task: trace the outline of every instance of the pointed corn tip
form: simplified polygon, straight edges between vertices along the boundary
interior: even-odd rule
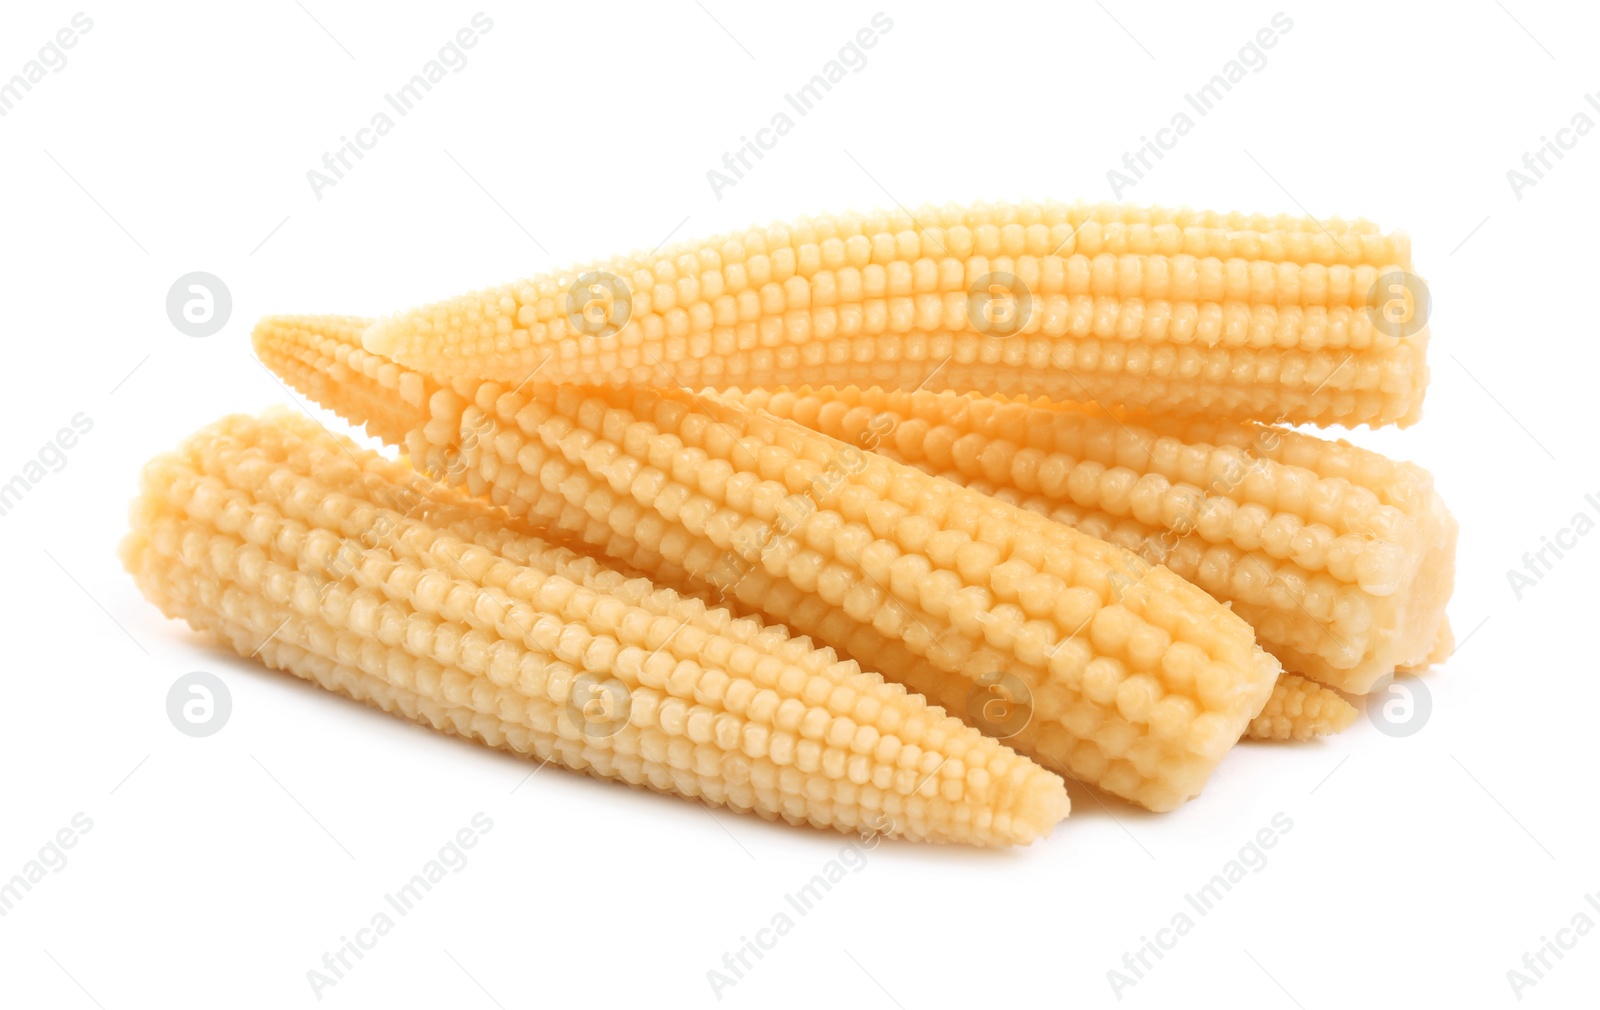
[[[270,349],[273,337],[281,331],[287,317],[279,315],[271,315],[260,318],[251,332],[251,345],[258,358],[265,360],[265,356]]]
[[[1337,691],[1293,673],[1285,673],[1277,682],[1270,697],[1246,731],[1247,737],[1254,740],[1283,742],[1292,740],[1300,742],[1341,732],[1353,724],[1359,711]]]
[[[848,829],[889,816],[889,833],[932,842],[995,846],[1029,844],[1048,832],[1067,810],[1060,779],[917,695],[786,631],[693,601],[513,528],[496,506],[419,482],[392,462],[329,432],[305,414],[280,405],[257,417],[229,414],[151,463],[122,554],[140,589],[165,612],[221,637],[241,654],[413,719],[584,771],[791,821]],[[489,666],[444,643],[491,633],[515,669],[548,669],[562,643],[620,634],[621,651],[585,653],[591,674],[620,680],[634,701],[629,722],[604,741],[581,734],[567,708],[572,696],[549,681],[519,680],[513,688],[490,681]],[[725,695],[737,742],[692,740],[691,717],[674,717],[714,684],[732,685]],[[825,727],[830,749],[868,738],[878,743],[842,764],[827,758],[806,771],[810,741],[789,743],[784,729],[792,707],[806,713],[795,722]],[[242,507],[263,543],[302,533],[320,538],[316,548],[261,558],[226,517]],[[616,658],[633,649],[664,653],[676,668],[705,680],[657,684],[644,666]],[[343,605],[365,589],[387,597],[384,613],[430,634],[386,641],[378,610]],[[408,569],[437,576],[435,589],[388,593],[397,572],[379,559],[393,549]],[[491,595],[497,614],[457,617],[448,587]],[[557,634],[548,640],[512,612],[531,614]],[[754,739],[762,743],[759,760],[744,752]]]

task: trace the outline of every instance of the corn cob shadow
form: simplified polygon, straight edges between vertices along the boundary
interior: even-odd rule
[[[544,542],[488,504],[422,482],[406,468],[334,437],[299,415],[279,410],[264,418],[226,417],[147,466],[121,556],[145,594],[168,614],[273,667],[440,730],[589,773],[799,824],[979,845],[1024,844],[1043,836],[1068,810],[1060,779],[894,685],[788,632],[658,588],[618,567]],[[624,689],[606,711],[592,712],[584,685],[602,677]]]
[[[591,264],[486,289],[378,321],[365,336],[367,350],[443,380],[469,378],[515,384],[537,367],[545,381],[585,384],[742,388],[832,384],[1030,395],[1139,408],[1173,415],[1326,425],[1409,424],[1419,416],[1427,380],[1427,289],[1411,272],[1410,240],[1361,221],[1239,215],[1085,204],[1023,203],[811,217]]]
[[[1170,572],[1014,506],[983,496],[733,402],[684,392],[548,386],[532,372],[506,384],[456,379],[450,385],[386,361],[363,347],[359,320],[280,317],[259,324],[254,345],[267,365],[333,410],[391,440],[399,433],[393,417],[373,413],[374,388],[407,406],[405,445],[416,468],[488,498],[542,528],[561,531],[667,585],[693,587],[790,625],[960,714],[989,675],[1008,674],[1022,680],[1031,717],[1007,742],[1102,788],[1162,811],[1198,793],[1213,768],[1267,702],[1279,669],[1234,614]]]

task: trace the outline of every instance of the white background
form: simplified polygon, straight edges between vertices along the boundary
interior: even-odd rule
[[[1450,611],[1462,649],[1427,678],[1434,710],[1420,733],[1393,740],[1367,721],[1317,745],[1238,747],[1196,802],[1157,816],[1073,790],[1074,814],[1048,840],[1019,852],[882,844],[719,1002],[738,1007],[1115,1006],[1107,975],[1279,811],[1294,821],[1264,869],[1249,876],[1120,1001],[1124,1006],[1512,1006],[1507,970],[1573,918],[1600,884],[1594,801],[1598,536],[1589,536],[1519,602],[1505,574],[1600,495],[1594,440],[1599,130],[1518,199],[1505,173],[1582,110],[1600,83],[1595,11],[1553,2],[1136,5],[1128,0],[1023,5],[643,3],[484,6],[493,30],[345,179],[316,198],[305,176],[481,9],[475,5],[270,0],[255,4],[107,4],[56,71],[0,118],[0,290],[8,319],[0,481],[10,479],[78,411],[95,427],[0,524],[6,642],[0,879],[17,872],[78,811],[94,821],[69,856],[0,921],[0,1004],[8,1006],[296,1006],[317,1004],[306,975],[479,810],[494,820],[465,868],[441,884],[320,1001],[328,1006],[713,1006],[707,973],[839,851],[843,836],[788,828],[547,769],[520,786],[531,765],[396,720],[212,648],[142,600],[114,558],[140,463],[224,412],[257,410],[288,397],[249,355],[249,327],[267,312],[385,312],[587,259],[815,211],[1005,198],[1110,199],[1106,173],[1283,9],[1294,29],[1123,201],[1364,217],[1410,233],[1435,304],[1427,416],[1413,429],[1350,433],[1356,442],[1428,465],[1461,524],[1460,573]],[[705,175],[882,9],[893,30],[743,181],[716,198]],[[165,714],[167,688],[192,669],[217,673],[232,691],[232,720],[206,740],[180,735]],[[167,288],[194,269],[222,277],[234,299],[230,322],[211,338],[181,336],[165,316]],[[8,5],[0,20],[0,80],[19,71],[79,8],[46,2]],[[1600,987],[1600,935],[1588,935],[1531,990],[1526,1006],[1574,1007]]]

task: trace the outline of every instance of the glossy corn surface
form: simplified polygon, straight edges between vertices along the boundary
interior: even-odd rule
[[[368,350],[442,379],[464,377],[517,385],[527,379],[582,384],[756,388],[810,383],[1044,396],[1192,416],[1313,424],[1408,424],[1419,415],[1426,378],[1426,290],[1410,271],[1410,242],[1365,223],[1064,204],[977,205],[807,218],[568,269],[486,289],[381,320],[364,335]]]
[[[1287,668],[1343,690],[1361,694],[1396,667],[1419,668],[1448,645],[1445,607],[1453,587],[1456,526],[1425,470],[1340,442],[1262,425],[1156,418],[1124,419],[1099,408],[962,394],[826,388],[742,394],[741,402],[886,455],[1129,549],[1153,564],[1162,564],[1233,607]]]
[[[423,480],[408,468],[329,435],[298,413],[276,412],[260,418],[226,417],[147,466],[122,554],[143,592],[166,612],[277,668],[436,728],[595,775],[796,823],[982,845],[1024,844],[1043,836],[1068,810],[1060,779],[910,693],[786,631],[653,585],[622,567],[549,544],[493,506]]]
[[[829,644],[982,724],[997,692],[1008,715],[990,730],[1052,767],[1155,809],[1170,809],[1195,794],[1271,693],[1279,665],[1255,647],[1250,628],[1214,600],[1165,569],[1025,510],[715,396],[656,390],[560,387],[457,380],[449,386],[433,381],[428,420],[405,438],[412,459],[425,472],[457,472],[459,481],[535,523],[566,532],[670,584],[675,579],[718,590]],[[315,327],[303,319],[258,330],[258,345],[278,346]],[[323,387],[326,406],[344,413],[337,384]]]

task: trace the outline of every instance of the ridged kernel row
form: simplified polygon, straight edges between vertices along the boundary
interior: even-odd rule
[[[442,379],[461,377],[518,383],[537,370],[541,381],[625,385],[755,386],[864,383],[1080,399],[1114,397],[1119,404],[1175,413],[1320,423],[1408,423],[1417,416],[1426,379],[1426,330],[1402,335],[1373,308],[1391,304],[1394,274],[1409,270],[1409,243],[1369,229],[1339,232],[1304,218],[1294,228],[1275,220],[1270,231],[1179,224],[1186,216],[1125,210],[1021,206],[812,219],[675,247],[658,255],[620,258],[484,290],[383,320],[365,334],[366,349]],[[1080,389],[1074,372],[1099,372],[1098,384]]]
[[[1251,739],[1271,741],[1303,741],[1340,732],[1350,726],[1357,716],[1357,710],[1336,692],[1294,674],[1285,673],[1280,679],[1262,712],[1252,721],[1249,733]]]
[[[122,556],[148,596],[169,612],[311,680],[444,728],[585,771],[797,823],[979,844],[1024,844],[1044,834],[1067,810],[1060,780],[899,687],[784,632],[606,569],[595,559],[543,543],[491,506],[428,485],[404,467],[328,435],[298,414],[226,418],[147,467]],[[453,528],[518,540],[515,559],[463,538]],[[585,678],[618,685],[625,702],[608,689],[586,698]]]
[[[1292,670],[1358,694],[1397,667],[1424,663],[1444,630],[1444,609],[1453,584],[1455,526],[1424,471],[1351,446],[1267,426],[1122,420],[1099,409],[972,395],[832,389],[742,393],[741,402],[905,462],[1134,551],[1153,564],[1163,564],[1226,603],[1256,628],[1258,640]]]
[[[1156,809],[1169,809],[1195,793],[1267,699],[1278,665],[1254,646],[1250,628],[1212,599],[1164,569],[1042,518],[874,455],[859,452],[795,424],[706,397],[646,390],[594,389],[457,380],[428,397],[429,420],[409,433],[405,443],[414,465],[428,472],[447,471],[450,458],[465,461],[455,480],[547,528],[562,531],[663,581],[717,588],[743,608],[772,616],[962,713],[991,678],[1014,677],[1031,708],[1027,724],[1007,740],[1018,750]],[[336,388],[326,406],[341,410]]]

